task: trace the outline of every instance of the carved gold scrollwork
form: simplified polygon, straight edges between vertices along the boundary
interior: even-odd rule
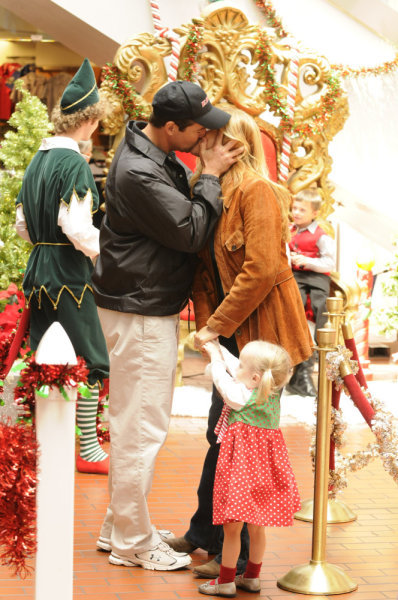
[[[139,94],[139,102],[144,112],[144,116],[149,117],[151,110],[151,104],[154,94],[167,80],[167,75],[164,63],[164,57],[170,54],[171,48],[168,40],[158,38],[148,33],[143,33],[127,41],[118,50],[114,59],[114,64],[117,68],[122,79],[133,86]],[[106,161],[107,168],[113,159],[114,153],[124,134],[126,118],[121,98],[115,91],[112,85],[105,78],[100,87],[101,94],[108,102],[111,109],[110,113],[101,121],[102,129],[105,134],[115,136],[113,144]]]
[[[121,78],[133,86],[139,94],[139,101],[145,112],[146,116],[150,115],[152,99],[158,88],[162,86],[168,80],[163,58],[170,53],[170,44],[167,40],[158,38],[148,33],[143,33],[123,44],[118,50],[114,59],[114,64],[119,71]],[[102,122],[103,132],[110,135],[115,135],[119,138],[118,134],[124,130],[125,118],[122,101],[108,81],[104,80],[101,85],[101,93],[108,101],[112,108],[111,113]]]
[[[204,50],[197,56],[198,72],[198,80],[213,103],[217,104],[223,99],[253,115],[259,115],[264,109],[264,90],[258,85],[254,85],[250,80],[250,74],[256,61],[255,52],[258,28],[249,24],[247,18],[240,10],[233,8],[228,8],[220,10],[213,10],[206,19],[193,19],[194,23],[204,28]],[[188,49],[185,43],[182,48],[180,64],[183,65]],[[187,26],[175,30],[181,35],[187,34]],[[182,68],[178,75],[183,76]]]
[[[246,111],[264,124],[277,144],[279,154],[284,131],[276,126],[278,117],[267,93],[264,68],[260,64],[257,49],[259,37],[259,27],[249,23],[245,14],[238,8],[222,2],[208,5],[200,18],[176,28],[174,33],[180,36],[180,57],[178,77],[184,78],[187,58],[190,51],[189,34],[192,24],[199,26],[203,35],[203,47],[196,56],[198,82],[203,87],[214,104],[228,102]],[[328,143],[342,127],[348,114],[347,101],[344,95],[335,98],[334,110],[329,112],[326,119],[322,117],[322,104],[330,88],[331,69],[327,59],[298,46],[298,80],[292,137],[292,150],[290,158],[290,175],[287,182],[289,189],[294,193],[311,185],[317,185],[324,200],[321,213],[326,229],[331,229],[325,220],[333,210],[332,185],[328,179],[331,168],[331,159],[328,153]],[[171,55],[171,44],[169,40],[158,38],[146,32],[129,40],[119,48],[113,61],[123,78],[139,93],[138,100],[148,116],[153,95],[167,80],[164,58]],[[293,51],[288,39],[278,39],[273,29],[265,27],[270,50],[269,61],[275,75],[280,97],[286,101],[288,88],[287,83],[292,64]],[[100,89],[112,100],[113,112],[103,124],[105,131],[115,136],[115,146],[124,130],[125,117],[121,100],[105,80]],[[321,124],[314,128],[314,122]]]
[[[132,84],[146,102],[150,104],[157,89],[167,82],[167,75],[163,58],[170,54],[171,49],[170,42],[165,39],[156,37],[148,33],[143,33],[128,41],[119,48],[115,56],[114,63],[119,68],[120,72],[126,75],[126,79]]]

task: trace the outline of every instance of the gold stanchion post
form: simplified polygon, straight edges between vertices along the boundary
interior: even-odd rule
[[[328,320],[324,328],[335,331],[335,338],[332,344],[337,346],[339,339],[340,324],[344,316],[343,305],[343,298],[335,296],[327,298],[326,303],[328,313]],[[340,500],[329,498],[327,505],[327,524],[335,524],[349,522],[356,520],[357,516],[348,506]],[[295,515],[295,519],[309,522],[313,522],[313,499],[308,499],[302,502],[302,507]]]
[[[313,595],[320,594],[341,594],[350,592],[356,589],[358,585],[340,568],[325,561],[326,542],[328,490],[331,420],[331,382],[326,376],[326,353],[333,349],[336,332],[332,329],[319,329],[317,333],[319,360],[318,405],[316,431],[315,469],[314,492],[314,509],[312,539],[312,556],[310,562],[295,567],[277,581],[277,585],[281,588],[293,592]]]

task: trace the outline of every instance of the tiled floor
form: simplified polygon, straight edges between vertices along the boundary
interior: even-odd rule
[[[376,459],[368,467],[349,476],[349,485],[340,498],[359,516],[355,522],[329,526],[327,533],[327,561],[338,565],[358,583],[358,591],[335,596],[342,599],[361,600],[398,599],[398,486],[384,470],[380,460]],[[112,566],[107,562],[107,554],[95,551],[95,543],[107,502],[107,477],[76,473],[74,588],[74,598],[84,600],[190,600],[202,597],[197,592],[198,581],[189,570],[173,572],[155,572],[142,569]],[[204,434],[206,421],[202,418],[172,417],[168,439],[158,458],[154,484],[150,497],[150,504],[153,521],[159,528],[171,528],[177,536],[184,533],[190,517],[196,506],[196,488],[207,445]],[[275,581],[296,565],[309,562],[311,555],[312,524],[297,520],[292,528],[267,530],[267,548],[261,573],[262,587],[260,598],[271,600],[295,598],[322,598],[326,596],[289,593],[278,588]],[[303,500],[312,497],[313,478],[308,450],[312,430],[307,426],[286,421],[282,427]],[[0,567],[0,600],[30,600],[35,598],[33,577],[23,580],[12,578],[5,568]],[[374,438],[368,428],[361,426],[352,428],[347,435],[348,443],[345,451],[351,451],[364,446]],[[195,551],[192,556],[194,566],[209,559],[204,551]],[[238,598],[247,599],[254,595],[238,591]],[[53,599],[57,600],[57,593],[55,589]]]

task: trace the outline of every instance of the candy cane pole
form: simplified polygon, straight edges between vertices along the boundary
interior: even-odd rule
[[[168,74],[169,81],[175,81],[177,78],[177,74],[180,56],[180,45],[179,38],[175,37],[171,31],[163,26],[161,22],[159,6],[157,0],[150,0],[150,3],[154,28],[156,33],[161,37],[168,39],[171,43],[172,51],[169,71]]]
[[[295,105],[298,85],[299,65],[299,55],[297,49],[293,45],[291,49],[292,55],[288,76],[287,89],[287,109],[289,118],[292,124],[294,119]],[[283,137],[280,161],[279,170],[279,180],[283,182],[287,181],[289,173],[290,158],[292,138],[291,133],[286,132]]]
[[[66,401],[58,389],[52,388],[46,398],[36,394],[36,432],[39,445],[37,498],[37,547],[35,577],[35,600],[73,600],[73,547],[75,448],[75,417],[77,388],[64,388],[70,400]],[[60,323],[54,322],[44,335],[38,347],[35,359],[38,364],[77,364],[75,352],[67,335]]]

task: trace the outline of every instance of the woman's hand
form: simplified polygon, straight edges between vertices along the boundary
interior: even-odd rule
[[[207,342],[217,339],[219,335],[216,331],[207,326],[204,326],[195,334],[194,339],[194,345],[196,349],[201,350],[202,346]]]

